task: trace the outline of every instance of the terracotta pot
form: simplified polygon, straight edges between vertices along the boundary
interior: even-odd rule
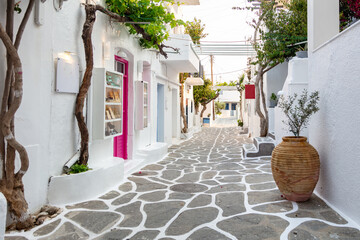
[[[288,201],[289,200],[299,202],[305,201],[309,199],[318,181],[319,176],[320,164],[319,156],[315,148],[308,143],[306,137],[282,137],[283,141],[273,150],[271,164],[273,176],[276,183],[279,189]]]

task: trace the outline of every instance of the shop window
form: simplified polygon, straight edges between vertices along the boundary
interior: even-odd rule
[[[149,116],[148,118],[149,113],[148,108],[148,84],[147,82],[143,82],[144,84],[144,88],[143,95],[144,103],[143,116],[144,128],[147,128],[148,126],[148,120]]]
[[[237,104],[236,103],[232,103],[231,110],[236,110],[236,106]]]

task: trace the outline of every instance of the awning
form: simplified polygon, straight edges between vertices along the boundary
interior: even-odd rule
[[[187,85],[196,86],[204,85],[204,82],[202,78],[198,77],[188,77],[185,82]]]

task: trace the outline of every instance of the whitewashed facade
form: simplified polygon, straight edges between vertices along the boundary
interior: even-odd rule
[[[63,92],[57,88],[59,81],[57,77],[57,60],[64,55],[70,55],[79,66],[79,77],[73,80],[80,84],[85,68],[85,57],[83,43],[81,37],[85,14],[83,1],[65,1],[62,8],[58,12],[54,7],[52,1],[38,2],[36,11],[33,11],[23,37],[19,52],[23,63],[24,83],[24,92],[22,104],[15,117],[16,137],[27,149],[30,160],[30,168],[24,179],[26,200],[28,200],[30,211],[35,211],[47,202],[59,204],[75,201],[80,201],[103,192],[121,180],[125,173],[145,164],[159,159],[165,154],[173,138],[180,139],[180,105],[178,76],[180,72],[198,72],[199,60],[189,46],[179,46],[181,55],[180,64],[172,64],[172,57],[179,57],[172,54],[167,61],[154,51],[141,49],[137,39],[130,35],[125,27],[110,22],[108,17],[98,12],[92,36],[94,52],[94,74],[98,69],[112,72],[120,70],[116,66],[115,55],[128,62],[127,83],[127,108],[126,159],[114,158],[113,138],[95,139],[93,134],[100,127],[95,119],[94,102],[97,98],[93,88],[96,84],[90,89],[86,110],[88,128],[90,133],[90,155],[89,166],[93,168],[88,177],[81,179],[64,180],[61,176],[65,163],[75,158],[80,145],[80,136],[74,115],[76,94]],[[1,60],[0,65],[0,74],[4,77],[6,72],[5,49],[0,43]],[[166,44],[172,46],[172,39],[189,44],[187,35],[173,35]],[[3,1],[0,5],[0,21],[4,25],[6,13]],[[146,82],[148,91],[145,96],[141,93],[142,99],[138,97],[143,88],[139,87],[141,82]],[[181,15],[181,8],[170,9],[177,15]],[[100,77],[94,77],[92,81],[106,81]],[[182,28],[177,28],[172,33],[182,33]],[[15,29],[19,24],[20,14],[16,19]],[[147,111],[142,102],[147,97]],[[87,186],[86,191],[79,191],[83,185]],[[90,185],[98,185],[93,190]],[[1,83],[0,92],[4,91]],[[106,177],[114,174],[117,177]],[[106,178],[102,184],[102,177]]]

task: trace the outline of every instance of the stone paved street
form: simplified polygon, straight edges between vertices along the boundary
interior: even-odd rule
[[[275,239],[341,239],[360,239],[359,228],[346,220],[315,195],[308,202],[296,204],[283,199],[272,178],[269,158],[256,158],[242,161],[241,152],[241,144],[251,141],[239,133],[239,128],[233,128],[205,128],[191,139],[178,146],[170,148],[168,156],[161,161],[147,166],[140,171],[133,174],[119,187],[96,199],[90,201],[67,206],[60,216],[45,223],[44,225],[23,233],[11,233],[4,239],[149,239],[193,239],[209,240],[218,239],[239,239],[252,240]]]

